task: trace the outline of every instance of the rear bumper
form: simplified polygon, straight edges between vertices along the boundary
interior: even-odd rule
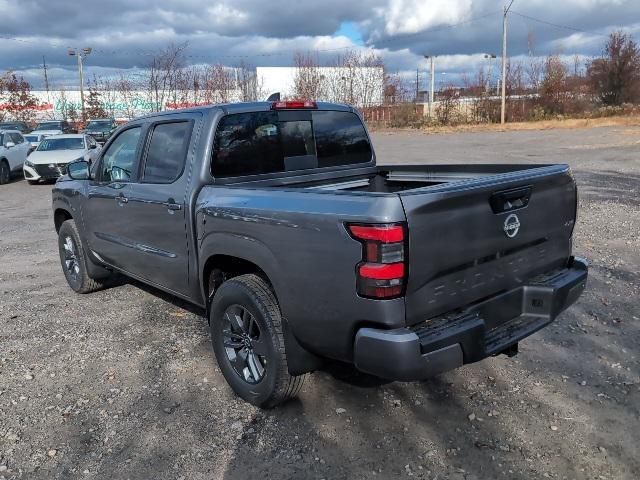
[[[499,353],[503,351],[552,322],[560,313],[576,301],[584,290],[588,274],[588,266],[585,260],[572,257],[567,268],[548,273],[532,279],[524,285],[513,290],[496,295],[463,311],[433,319],[410,328],[389,330],[362,328],[356,334],[354,348],[354,363],[359,370],[388,379],[405,381],[420,380]]]

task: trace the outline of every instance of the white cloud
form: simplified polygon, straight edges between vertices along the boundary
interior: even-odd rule
[[[384,32],[389,35],[413,33],[438,25],[457,23],[466,18],[472,5],[472,0],[434,0],[430,1],[418,0],[389,0],[388,4],[375,10],[376,14],[384,20]]]

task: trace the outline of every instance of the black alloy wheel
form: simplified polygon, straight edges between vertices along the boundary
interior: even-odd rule
[[[245,381],[250,384],[259,383],[265,376],[268,351],[261,334],[260,328],[253,315],[246,309],[239,305],[231,305],[225,312],[223,319],[223,342],[228,360],[237,374]]]

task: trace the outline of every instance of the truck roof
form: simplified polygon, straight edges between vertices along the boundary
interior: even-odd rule
[[[138,117],[133,120],[151,118],[158,116],[169,115],[177,113],[188,112],[200,112],[204,113],[214,109],[219,109],[224,110],[226,114],[235,113],[241,113],[255,111],[263,111],[271,109],[274,102],[268,101],[261,101],[257,102],[237,102],[231,103],[213,104],[188,108],[171,110],[166,110]],[[326,110],[349,111],[356,110],[351,106],[344,104],[325,102],[316,102],[317,108],[303,110]]]

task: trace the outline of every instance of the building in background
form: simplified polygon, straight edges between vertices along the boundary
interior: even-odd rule
[[[365,107],[382,105],[384,101],[384,70],[382,66],[365,67],[361,66],[355,67],[342,66],[338,67],[294,66],[290,67],[256,67],[256,76],[262,91],[269,95],[279,91],[283,99],[306,98],[322,101],[350,104],[359,107]]]

